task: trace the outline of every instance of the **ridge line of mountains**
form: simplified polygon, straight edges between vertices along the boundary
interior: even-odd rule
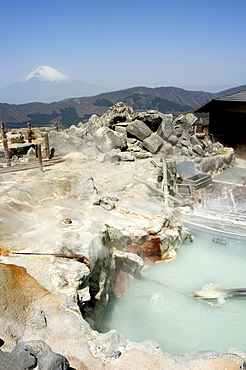
[[[101,115],[116,103],[120,101],[132,107],[135,111],[156,110],[163,113],[171,113],[175,116],[183,112],[186,112],[205,104],[209,101],[217,98],[239,92],[246,89],[246,85],[243,85],[216,93],[212,93],[201,91],[191,91],[175,87],[160,87],[152,88],[139,86],[121,90],[103,93],[92,96],[85,97],[64,99],[60,101],[49,103],[40,103],[40,102],[21,104],[16,104],[0,103],[0,121],[4,121],[6,129],[17,128],[24,128],[29,122],[33,127],[52,126],[57,120],[60,128],[66,128],[73,124],[87,121],[92,114]]]

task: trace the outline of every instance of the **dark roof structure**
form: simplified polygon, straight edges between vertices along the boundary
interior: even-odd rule
[[[246,152],[246,90],[243,91],[211,100],[211,101],[195,110],[194,113],[209,113],[209,132],[215,140],[221,141],[224,145],[231,146],[235,148],[244,147]]]
[[[218,98],[212,100],[206,104],[200,107],[194,111],[195,113],[210,112],[210,111],[214,105],[220,102],[225,102],[244,103],[243,106],[243,110],[244,108],[244,104],[246,104],[246,90],[240,92]],[[228,107],[229,109],[229,104]]]
[[[215,100],[231,101],[242,101],[246,102],[246,90],[243,91],[229,95],[218,98]]]

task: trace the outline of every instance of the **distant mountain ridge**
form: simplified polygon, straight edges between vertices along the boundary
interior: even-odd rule
[[[132,106],[136,111],[153,110],[157,110],[164,113],[171,113],[174,115],[191,110],[200,106],[215,98],[238,92],[246,89],[246,84],[235,88],[222,91],[218,93],[212,93],[200,91],[190,91],[175,87],[162,87],[150,88],[141,86],[110,92],[102,93],[97,95],[78,98],[71,98],[47,104],[43,103],[32,103],[16,105],[0,103],[0,121],[4,121],[8,128],[23,127],[29,122],[34,126],[51,126],[55,121],[59,122],[60,127],[64,128],[82,121],[86,121],[93,114],[101,115],[111,106],[120,101]]]
[[[242,85],[228,89],[222,91],[217,93],[214,93],[214,99],[219,98],[223,96],[225,96],[240,92],[246,90],[246,85]]]

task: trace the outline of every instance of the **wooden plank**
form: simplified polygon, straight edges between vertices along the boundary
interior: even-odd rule
[[[20,164],[10,167],[6,167],[0,168],[0,175],[2,174],[14,172],[19,171],[27,170],[37,168],[39,168],[39,162],[35,161],[34,162],[30,162],[25,164]],[[54,158],[51,160],[44,160],[42,164],[43,164],[44,167],[51,166],[57,163],[60,163],[65,161],[65,159],[61,158]]]

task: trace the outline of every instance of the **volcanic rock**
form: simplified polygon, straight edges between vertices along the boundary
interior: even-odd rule
[[[127,144],[125,135],[114,131],[107,127],[101,127],[95,132],[94,137],[95,145],[98,150],[102,153],[105,153],[110,151],[110,150],[119,148],[120,149],[126,148]]]
[[[149,128],[144,122],[139,120],[136,120],[128,124],[127,129],[126,129],[128,133],[132,135],[141,140],[143,140],[150,136],[152,132]]]
[[[153,154],[157,153],[159,151],[163,144],[163,139],[156,133],[152,133],[150,136],[143,140],[143,146],[149,151]]]

